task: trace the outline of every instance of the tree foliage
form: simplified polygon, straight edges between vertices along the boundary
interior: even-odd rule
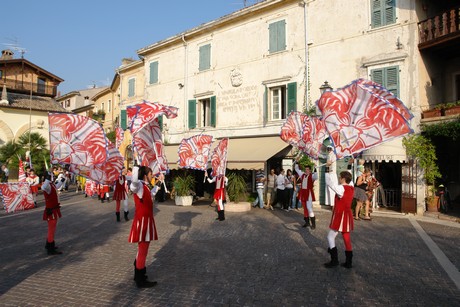
[[[0,148],[0,161],[8,162],[11,169],[18,169],[19,161],[18,155],[24,162],[26,158],[26,152],[30,150],[30,154],[32,162],[32,167],[35,169],[36,173],[43,173],[45,169],[45,159],[49,164],[49,159],[50,153],[48,148],[47,141],[40,133],[34,132],[30,133],[30,145],[29,142],[29,132],[26,132],[17,139],[17,141],[13,140],[9,142]]]
[[[117,131],[113,130],[107,133],[106,134],[107,139],[109,139],[114,145],[116,141],[116,132]]]

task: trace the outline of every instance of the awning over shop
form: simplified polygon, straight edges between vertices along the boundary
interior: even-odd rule
[[[273,136],[271,137],[259,137],[247,138],[229,139],[228,149],[227,168],[230,169],[246,169],[248,170],[263,169],[265,162],[285,149],[290,145],[281,140],[279,136]],[[165,146],[165,151],[168,163],[170,169],[177,169],[178,154],[177,153],[179,145],[169,145]],[[213,144],[212,151],[217,144],[217,140]]]
[[[384,161],[388,162],[391,161],[395,162],[400,161],[398,162],[403,162],[407,161],[405,149],[402,144],[402,138],[397,138],[374,147],[367,150],[362,153],[362,159],[369,161]]]

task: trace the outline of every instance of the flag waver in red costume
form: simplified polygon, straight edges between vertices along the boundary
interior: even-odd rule
[[[153,212],[153,202],[154,196],[151,192],[147,184],[152,180],[152,170],[146,166],[135,166],[133,169],[133,176],[130,188],[133,193],[133,196],[135,204],[135,213],[129,237],[129,243],[138,243],[138,252],[134,263],[135,269],[134,279],[138,288],[147,288],[155,286],[158,282],[154,281],[148,281],[145,264],[150,242],[158,239]]]
[[[123,169],[122,173],[119,177],[115,182],[114,189],[113,198],[116,202],[116,216],[117,222],[120,222],[120,207],[122,201],[123,201],[124,209],[124,217],[125,221],[129,221],[128,214],[129,214],[128,207],[128,195],[127,191],[126,174],[126,169]]]
[[[300,190],[298,194],[298,198],[301,202],[302,206],[304,210],[304,216],[305,224],[301,227],[306,227],[310,226],[312,230],[316,228],[316,223],[312,202],[315,201],[315,196],[313,188],[313,184],[318,178],[315,168],[315,173],[311,173],[311,169],[309,165],[305,167],[305,172],[301,171],[297,163],[295,163],[295,170],[299,176],[301,183]],[[311,225],[309,224],[311,219]]]
[[[57,188],[61,187],[65,183],[65,179],[62,181],[60,180],[56,183],[57,187],[51,180],[51,173],[47,172],[45,175],[45,180],[41,187],[44,192],[45,204],[45,209],[43,215],[43,220],[47,221],[48,225],[48,231],[46,243],[45,247],[47,250],[48,255],[54,255],[61,254],[63,253],[57,250],[54,239],[58,218],[62,218],[61,217],[60,205],[57,193]]]
[[[226,187],[228,183],[228,179],[225,175],[217,176],[213,177],[215,178],[209,179],[206,170],[205,172],[205,176],[207,179],[209,183],[215,182],[216,183],[214,195],[214,200],[216,201],[218,216],[215,220],[224,221],[225,219],[225,213],[224,206],[226,202],[226,198],[225,185]]]
[[[351,181],[351,173],[347,171],[341,171],[338,185],[331,177],[336,175],[332,173],[325,173],[326,185],[335,192],[335,204],[332,210],[332,214],[331,221],[329,226],[330,230],[327,236],[329,246],[328,251],[331,256],[331,261],[325,264],[328,269],[339,265],[337,248],[335,244],[335,239],[338,233],[341,232],[344,242],[345,248],[346,262],[341,265],[347,268],[352,268],[352,260],[353,254],[350,233],[353,229],[354,226],[353,221],[353,214],[351,207],[354,195],[354,188]]]

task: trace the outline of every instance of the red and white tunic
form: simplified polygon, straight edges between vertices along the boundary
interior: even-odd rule
[[[31,191],[33,194],[37,194],[39,189],[39,177],[35,175],[30,175],[26,178],[26,182],[29,183]]]
[[[113,200],[123,200],[127,199],[127,190],[126,179],[125,175],[121,175],[118,180],[115,181],[115,184],[113,196]]]
[[[213,183],[211,182],[216,182],[215,190],[213,198],[217,201],[217,207],[218,211],[224,210],[224,207],[223,202],[227,200],[226,199],[225,186],[226,186],[228,181],[227,177],[223,176],[219,176],[212,179],[208,178],[208,182]]]
[[[353,199],[354,193],[354,187],[351,185],[344,185],[332,184],[331,179],[327,178],[329,174],[326,174],[326,184],[336,193],[335,200],[335,205],[332,212],[331,222],[330,223],[329,228],[336,231],[343,232],[351,232],[354,228],[353,213],[351,207]]]
[[[143,182],[138,182],[141,186],[142,192],[140,191],[136,192],[133,194],[135,206],[135,213],[129,237],[129,243],[145,242],[149,242],[158,239],[153,212],[153,202],[151,193],[149,189]]]
[[[59,202],[56,188],[53,183],[48,182],[46,180],[42,187],[42,188],[44,192],[45,204],[45,209],[43,215],[43,220],[47,221],[48,220],[57,219],[62,217],[60,209],[60,204]],[[49,211],[50,208],[53,212],[49,215],[47,211]]]

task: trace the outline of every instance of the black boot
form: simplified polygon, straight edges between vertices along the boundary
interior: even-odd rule
[[[331,257],[331,261],[327,263],[324,264],[326,268],[331,268],[335,267],[339,265],[338,256],[337,247],[331,248],[333,249],[328,248],[328,253],[330,253]]]
[[[129,211],[125,211],[124,213],[124,217],[125,221],[129,221],[128,215],[129,213]]]
[[[310,226],[310,218],[308,217],[304,217],[305,224],[301,227],[305,228]]]
[[[149,281],[147,276],[146,273],[146,268],[142,268],[144,269],[135,269],[135,278],[136,286],[139,288],[149,288],[153,287],[158,283],[155,281]]]
[[[225,219],[225,215],[224,210],[220,210],[219,212],[218,210],[218,220],[220,221],[224,221]]]
[[[349,269],[352,268],[352,264],[353,252],[351,251],[345,251],[346,259],[345,263],[340,264],[344,267]]]
[[[117,222],[120,222],[120,212],[116,212],[116,218]]]
[[[101,197],[100,196],[101,203],[104,203],[105,197],[105,196]]]
[[[57,246],[56,248],[55,243],[54,241],[52,242],[46,242],[46,246],[45,247],[47,250],[47,254],[50,255],[58,255],[63,253],[59,251],[57,251]]]
[[[316,221],[315,216],[314,216],[310,218],[311,222],[311,229],[315,229],[316,227]]]

